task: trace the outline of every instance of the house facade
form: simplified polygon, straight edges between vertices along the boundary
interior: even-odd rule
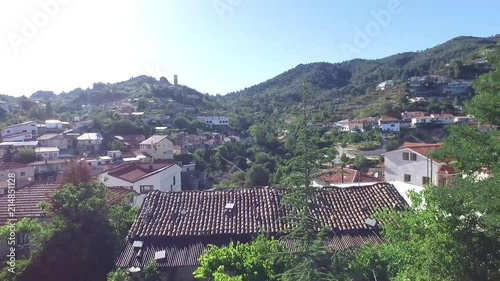
[[[379,129],[383,132],[399,132],[400,130],[400,123],[398,119],[390,117],[383,117],[378,120]]]
[[[173,148],[173,143],[165,136],[155,135],[140,143],[139,151],[154,160],[172,160],[174,155]]]
[[[35,171],[34,167],[20,163],[12,162],[2,162],[0,165],[0,183],[6,183],[8,179],[13,177],[8,176],[14,174],[15,176],[15,183],[17,187],[24,186],[35,180]]]
[[[67,138],[65,138],[63,134],[57,134],[53,133],[51,134],[45,134],[37,138],[39,142],[40,146],[47,147],[57,147],[61,150],[70,149],[72,148],[71,143]]]
[[[412,143],[406,142],[397,150],[387,152],[383,154],[384,158],[384,178],[388,181],[399,181],[419,186],[425,186],[431,184],[438,186],[447,186],[451,184],[452,180],[460,174],[453,169],[448,163],[437,161],[429,157],[429,153],[442,147],[442,143],[434,144]]]
[[[86,152],[90,153],[97,152],[99,151],[103,140],[103,137],[98,133],[85,133],[77,137],[77,143],[78,149],[81,153]]]
[[[57,147],[37,147],[36,146],[35,151],[36,156],[43,160],[49,160],[58,159],[59,157],[59,148]]]
[[[198,116],[197,119],[198,119],[203,123],[207,125],[229,125],[229,118],[224,116]]]
[[[2,130],[2,138],[5,142],[6,140],[4,139],[10,135],[16,134],[20,134],[24,133],[27,137],[30,134],[31,138],[39,136],[38,135],[38,131],[37,122],[35,121],[29,121],[22,123],[18,124],[4,127]],[[26,137],[25,140],[29,139]]]
[[[421,111],[412,111],[410,112],[406,111],[401,113],[401,121],[404,122],[412,122],[410,121],[414,118],[424,117],[425,115],[425,113]]]
[[[143,200],[150,191],[158,190],[163,192],[172,191],[176,192],[181,191],[182,182],[181,177],[182,168],[176,164],[170,163],[147,164],[135,163],[130,164],[126,163],[117,166],[109,170],[101,172],[98,177],[107,187],[124,187],[122,188],[133,190],[139,194],[136,198],[133,205],[137,206],[141,206]]]

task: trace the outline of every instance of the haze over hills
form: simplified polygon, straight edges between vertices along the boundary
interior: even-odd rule
[[[130,98],[149,97],[154,96],[174,99],[181,104],[200,107],[205,111],[215,114],[238,115],[251,115],[257,120],[271,118],[275,120],[286,118],[286,113],[302,99],[299,94],[302,83],[309,83],[312,94],[312,104],[318,106],[320,110],[335,111],[337,115],[323,116],[327,119],[344,117],[353,114],[353,109],[371,106],[385,100],[397,104],[405,92],[404,87],[388,91],[375,93],[374,88],[380,82],[391,79],[398,81],[417,75],[439,74],[457,79],[472,80],[480,74],[490,70],[488,66],[474,64],[473,61],[484,57],[487,49],[497,47],[500,41],[500,35],[484,38],[464,36],[452,39],[440,45],[421,51],[396,54],[385,58],[372,60],[357,59],[336,63],[321,62],[302,64],[262,83],[222,96],[210,96],[185,86],[174,87],[166,78],[158,79],[143,75],[118,83],[95,83],[91,89],[75,89],[69,92],[56,95],[50,91],[38,91],[30,97],[36,99],[52,99],[57,112],[75,112],[81,110],[81,105],[109,103]],[[347,101],[341,105],[337,105],[332,101],[337,98]]]

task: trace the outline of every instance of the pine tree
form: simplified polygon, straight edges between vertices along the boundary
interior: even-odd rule
[[[288,268],[284,273],[279,276],[281,280],[291,281],[332,280],[326,271],[328,266],[328,262],[325,263],[326,256],[325,241],[326,237],[321,230],[322,228],[316,219],[311,215],[310,206],[316,202],[316,189],[311,186],[312,176],[319,167],[317,160],[320,159],[318,151],[310,149],[316,147],[313,143],[312,132],[307,126],[308,116],[310,109],[307,105],[309,94],[308,86],[304,86],[302,96],[302,112],[291,132],[296,132],[297,140],[296,148],[294,152],[294,157],[288,161],[287,167],[290,174],[283,179],[282,183],[289,187],[289,191],[285,196],[283,200],[284,205],[292,211],[291,215],[286,218],[290,224],[291,228],[284,238],[295,242],[297,247],[291,252],[284,255],[287,260]]]

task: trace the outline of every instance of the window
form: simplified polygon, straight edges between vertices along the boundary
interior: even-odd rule
[[[20,172],[20,176],[25,176],[25,172]]]
[[[430,181],[430,178],[425,176],[423,176],[422,179],[422,185],[428,185]]]
[[[409,160],[409,153],[405,152],[403,152],[403,160]]]
[[[391,124],[391,127],[395,127],[395,124]]]
[[[141,185],[140,188],[140,193],[142,194],[150,192],[148,191],[153,191],[154,189],[153,190],[153,185]]]
[[[404,182],[411,182],[411,175],[407,174],[404,174]]]
[[[25,133],[28,131],[26,130],[21,131],[24,133]]]
[[[415,153],[411,153],[410,156],[410,160],[413,161],[417,161],[417,155]]]
[[[177,177],[173,176],[173,185],[176,185],[176,178]]]

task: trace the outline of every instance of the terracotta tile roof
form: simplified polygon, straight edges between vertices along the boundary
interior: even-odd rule
[[[243,235],[256,234],[262,231],[267,231],[271,233],[282,233],[287,231],[288,227],[285,219],[291,212],[280,203],[287,191],[285,188],[247,188],[231,190],[191,191],[162,193],[158,191],[149,192],[144,202],[139,215],[130,230],[131,237],[175,237],[217,235]],[[311,211],[325,227],[337,231],[371,230],[365,225],[365,220],[376,210],[380,208],[392,208],[401,209],[407,204],[393,185],[386,183],[381,183],[368,186],[341,188],[336,187],[317,189],[315,205]],[[234,209],[229,213],[225,213],[225,207],[227,203],[234,203]],[[148,208],[152,212],[148,216]]]
[[[164,193],[157,191],[150,192],[145,199],[140,212],[129,233],[128,243],[116,261],[117,267],[144,267],[154,256],[156,251],[166,250],[166,258],[158,261],[159,268],[199,265],[199,258],[209,244],[220,246],[226,245],[231,241],[248,242],[261,231],[266,231],[278,238],[290,228],[286,219],[291,212],[289,208],[282,205],[281,200],[288,190],[284,188],[248,188],[233,190],[190,191]],[[407,204],[392,184],[381,183],[369,186],[338,188],[337,187],[317,189],[311,212],[330,231],[327,241],[328,248],[334,251],[358,247],[366,243],[374,244],[383,242],[378,235],[378,228],[372,229],[365,225],[365,221],[375,211],[381,208],[392,208],[400,210]],[[280,239],[291,252],[296,248],[296,241]],[[142,258],[137,258],[138,249],[133,247],[133,241],[142,241]],[[234,203],[232,212],[225,211],[227,203]]]
[[[25,168],[29,168],[30,166],[21,163],[13,162],[4,162],[0,163],[0,171],[5,171],[9,170]]]
[[[15,211],[12,217],[9,215],[8,204],[9,206],[8,198],[8,194],[0,195],[0,226],[6,223],[11,218],[19,220],[26,218],[32,218],[43,217],[42,211],[38,206],[40,202],[47,201],[59,185],[57,184],[33,184],[16,190],[15,196]]]
[[[391,117],[381,117],[379,120],[382,122],[399,122],[399,120],[395,118]]]
[[[135,191],[131,189],[127,189],[122,187],[114,186],[110,186],[112,187],[107,187],[111,193],[112,193],[118,196],[139,195],[136,191]]]
[[[402,149],[407,148],[421,155],[426,156],[428,155],[428,153],[434,150],[439,149],[442,147],[443,143],[430,144],[424,143],[416,143],[406,142],[399,148]]]
[[[317,178],[330,184],[350,183],[367,182],[376,182],[381,181],[377,178],[366,174],[354,169],[348,168],[335,167],[327,170],[322,171]]]
[[[167,258],[157,261],[158,267],[163,268],[174,267],[199,266],[199,258],[208,247],[208,245],[225,246],[229,244],[229,239],[215,239],[211,237],[203,239],[197,242],[187,240],[176,241],[173,243],[163,242],[155,243],[147,242],[143,244],[142,251],[142,259],[137,259],[137,254],[138,250],[133,248],[133,240],[129,241],[122,252],[117,259],[116,266],[122,268],[139,267],[144,268],[150,260],[154,259],[155,252],[165,250]],[[372,234],[370,235],[350,235],[334,236],[327,240],[327,246],[330,250],[337,251],[344,250],[355,247],[359,247],[366,243],[373,244],[379,244],[383,242],[378,235]],[[285,247],[292,251],[297,250],[296,241],[286,240],[281,240]],[[243,243],[250,241],[250,238],[244,239],[237,240]]]
[[[109,170],[103,172],[108,172],[108,175],[133,183],[153,175],[166,169],[176,164],[169,162],[171,163],[160,163],[146,164],[130,163],[132,164],[127,163],[121,164]]]

